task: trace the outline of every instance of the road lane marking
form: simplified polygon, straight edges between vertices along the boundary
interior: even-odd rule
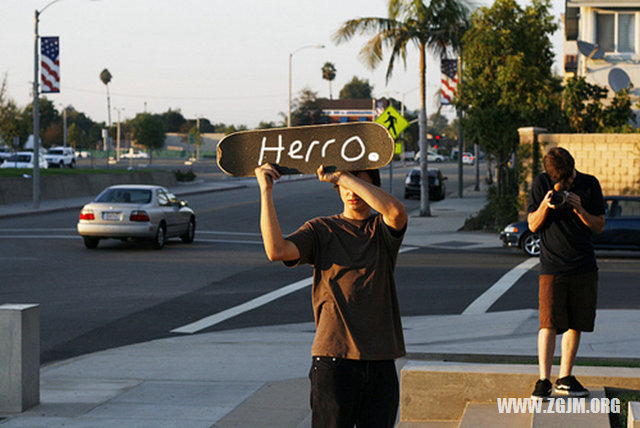
[[[77,235],[1,235],[0,239],[13,239],[17,238],[22,239],[77,239],[80,237]]]
[[[539,263],[539,258],[529,258],[505,274],[493,285],[468,306],[462,313],[463,315],[476,314],[481,314],[486,313],[489,308],[505,293],[527,272]]]
[[[220,231],[206,231],[198,230],[199,235],[200,234],[208,234],[225,235],[229,235],[234,236],[232,235],[245,236],[261,236],[261,233],[236,232]]]
[[[226,320],[264,305],[272,301],[311,285],[314,277],[309,277],[263,295],[244,303],[212,315],[190,324],[171,330],[172,333],[180,333],[191,334],[220,323]]]
[[[181,327],[171,330],[172,333],[177,333],[192,334],[220,323],[229,319],[267,304],[280,298],[309,286],[313,283],[313,277],[308,277],[263,295],[244,303],[222,311]],[[417,249],[417,247],[402,247],[398,253],[403,253]]]
[[[194,240],[194,242],[199,243],[216,243],[239,244],[246,244],[257,245],[261,245],[264,243],[261,241],[255,241],[239,240],[235,240],[213,239],[199,239],[199,238]]]

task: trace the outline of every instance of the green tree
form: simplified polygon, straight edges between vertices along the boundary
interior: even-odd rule
[[[602,116],[602,122],[600,130],[604,132],[611,132],[624,133],[637,132],[631,123],[635,123],[635,116],[632,110],[632,104],[628,89],[624,89],[618,92],[617,92],[609,105],[605,107]]]
[[[326,118],[323,113],[317,102],[317,94],[308,88],[304,88],[300,93],[298,97],[293,100],[292,107],[291,124],[294,126],[310,125],[317,124],[326,123]]]
[[[360,51],[360,56],[371,68],[375,68],[383,59],[383,50],[388,47],[391,51],[386,74],[387,81],[391,77],[395,62],[401,58],[406,66],[407,49],[411,43],[418,47],[420,55],[420,90],[421,108],[419,120],[419,146],[422,153],[426,153],[426,134],[427,128],[426,117],[426,77],[427,63],[426,58],[427,48],[441,56],[448,47],[458,49],[462,36],[468,25],[468,10],[459,0],[432,0],[427,4],[421,0],[388,0],[388,18],[376,17],[358,18],[345,22],[335,35],[336,42],[348,41],[357,34],[375,34]],[[421,167],[422,175],[420,216],[431,216],[429,204],[428,189],[427,156],[421,156]]]
[[[149,150],[151,163],[151,155],[153,150],[157,150],[164,147],[165,137],[164,123],[160,117],[146,113],[138,113],[132,122],[133,137],[139,145],[141,145]]]
[[[564,113],[568,120],[569,127],[573,132],[582,133],[591,133],[596,132],[602,119],[603,108],[601,102],[607,95],[607,89],[598,85],[588,83],[584,77],[580,76],[576,76],[571,78],[567,81],[562,94],[562,108]]]
[[[557,28],[548,0],[534,0],[524,9],[514,0],[496,0],[492,6],[478,9],[473,15],[470,28],[463,37],[463,83],[460,87],[458,103],[466,114],[463,124],[467,142],[477,143],[489,154],[495,158],[497,170],[497,187],[491,193],[488,209],[494,213],[489,219],[496,223],[490,227],[502,227],[505,222],[517,217],[517,200],[518,184],[516,172],[509,164],[519,144],[518,127],[535,125],[554,130],[561,116],[560,101],[562,89],[560,79],[552,74],[553,54],[550,36]]]
[[[82,128],[75,123],[71,123],[68,127],[68,139],[70,146],[77,150],[88,147],[87,135]]]
[[[186,122],[186,120],[179,109],[175,110],[170,109],[160,115],[164,123],[166,132],[180,132],[183,126]]]
[[[10,147],[12,147],[14,138],[17,137],[24,143],[28,135],[27,125],[23,120],[20,113],[20,110],[14,100],[9,98],[7,91],[7,79],[5,75],[0,86],[0,141]]]
[[[561,81],[552,74],[553,54],[550,36],[558,27],[550,13],[550,2],[546,0],[535,0],[523,10],[515,0],[497,0],[490,8],[480,8],[473,15],[471,26],[463,38],[463,50],[464,76],[460,91],[459,105],[465,110],[466,118],[463,123],[466,137],[494,156],[500,173],[498,177],[498,195],[505,195],[513,190],[513,180],[509,181],[508,164],[511,157],[516,150],[519,140],[517,128],[533,124],[553,129],[560,114]]]
[[[332,89],[331,82],[335,79],[336,75],[336,69],[334,64],[330,62],[326,62],[322,68],[322,78],[329,81],[329,85],[330,99],[332,99]]]
[[[112,80],[112,76],[108,69],[104,68],[106,69],[103,69],[99,76],[100,79],[105,86],[106,87],[107,99],[108,122],[107,124],[109,128],[110,126],[111,128],[111,112],[110,101],[109,84]]]
[[[339,99],[368,99],[372,98],[372,94],[373,88],[370,84],[368,80],[362,80],[355,76],[354,76],[351,81],[345,84],[339,93]]]

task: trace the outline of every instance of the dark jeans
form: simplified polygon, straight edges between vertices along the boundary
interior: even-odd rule
[[[317,428],[329,428],[338,427],[351,428],[355,426],[360,428],[379,427],[390,428],[394,427],[399,401],[399,386],[394,360],[371,361],[352,360],[328,357],[313,357],[309,376],[311,381],[312,427]]]

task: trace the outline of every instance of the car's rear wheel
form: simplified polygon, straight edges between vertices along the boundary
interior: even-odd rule
[[[164,223],[161,223],[158,227],[154,240],[154,247],[157,249],[161,249],[165,246],[166,240],[166,227]]]
[[[527,233],[522,239],[522,243],[521,245],[522,249],[527,255],[532,256],[540,256],[540,236],[536,233]]]
[[[97,248],[100,239],[99,238],[91,237],[85,237],[87,236],[83,237],[85,247],[89,249],[93,249]]]
[[[193,242],[195,235],[195,226],[196,228],[195,220],[192,216],[187,227],[187,231],[180,237],[184,243],[189,243]]]

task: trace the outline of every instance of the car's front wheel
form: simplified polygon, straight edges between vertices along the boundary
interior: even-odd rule
[[[86,237],[83,237],[85,247],[89,249],[93,249],[97,248],[100,239],[98,238],[84,236]]]
[[[180,237],[184,243],[189,243],[193,242],[195,234],[195,226],[196,228],[195,220],[192,216],[187,227],[187,231]]]
[[[158,227],[154,240],[154,247],[157,249],[161,249],[165,246],[166,240],[166,227],[164,223],[161,223]]]
[[[536,233],[528,233],[523,237],[521,246],[523,251],[530,256],[540,256],[540,236]]]

